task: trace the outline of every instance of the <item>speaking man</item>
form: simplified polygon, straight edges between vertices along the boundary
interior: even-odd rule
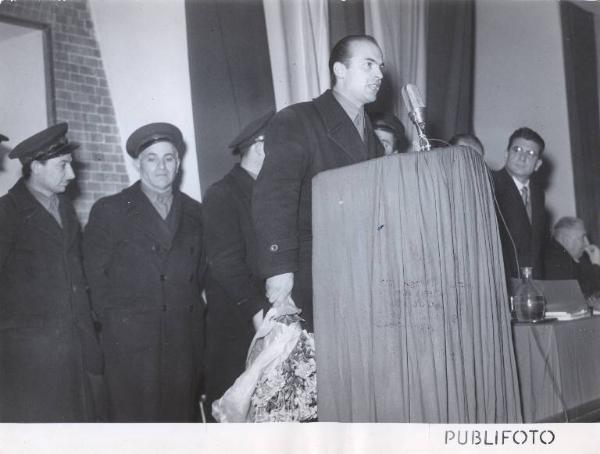
[[[109,415],[112,421],[159,422],[182,422],[195,420],[198,408],[203,342],[203,304],[201,300],[203,270],[202,217],[200,204],[178,190],[174,185],[184,147],[182,135],[178,128],[168,123],[152,123],[139,128],[128,139],[126,148],[140,174],[140,180],[118,194],[101,199],[94,204],[84,235],[85,267],[90,287],[92,304],[102,324],[102,346],[105,354],[106,372],[109,394]]]
[[[10,152],[9,158],[21,160],[23,177],[0,200],[0,422],[83,422],[96,420],[102,403],[93,399],[92,390],[100,390],[102,385],[102,356],[96,337],[84,277],[81,253],[81,230],[75,211],[70,201],[62,194],[74,177],[71,153],[79,146],[67,139],[68,124],[60,123],[37,133],[19,144]]]
[[[364,109],[364,105],[375,101],[382,82],[383,57],[380,47],[372,37],[365,35],[352,35],[344,38],[335,45],[331,53],[329,65],[333,88],[312,101],[289,106],[276,114],[266,132],[264,166],[256,182],[253,195],[253,217],[257,234],[257,252],[259,272],[266,280],[266,294],[272,304],[283,304],[291,294],[295,303],[300,307],[308,329],[312,331],[312,279],[311,178],[322,171],[352,164],[383,155],[383,149],[373,131],[371,123]]]

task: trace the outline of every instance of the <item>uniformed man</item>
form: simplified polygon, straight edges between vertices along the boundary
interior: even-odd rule
[[[80,245],[81,234],[80,226],[71,202],[62,194],[74,176],[71,153],[79,146],[67,140],[67,123],[60,123],[38,133],[17,145],[9,154],[9,158],[21,160],[23,177],[0,199],[0,422],[83,422],[97,420],[91,389],[101,384],[102,357],[96,338],[84,278]]]
[[[162,422],[193,421],[197,416],[202,362],[204,305],[201,299],[203,270],[202,222],[201,205],[174,187],[185,143],[178,128],[168,123],[152,123],[139,128],[128,139],[126,148],[140,174],[140,180],[118,194],[101,199],[94,204],[84,235],[85,267],[90,287],[92,304],[102,326],[102,346],[105,354],[107,383],[109,392],[109,416],[112,421]]]
[[[207,356],[206,391],[209,403],[220,397],[244,370],[247,353],[256,328],[261,324],[264,308],[268,310],[270,305],[265,296],[264,282],[259,276],[256,266],[255,233],[252,220],[251,203],[254,184],[264,159],[264,130],[275,112],[270,112],[249,124],[229,145],[241,159],[225,177],[210,187],[204,196],[203,205],[205,223],[204,238],[209,267],[206,289],[208,303],[207,326]]]

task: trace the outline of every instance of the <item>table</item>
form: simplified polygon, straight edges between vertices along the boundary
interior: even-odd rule
[[[581,319],[568,321],[557,321],[539,324],[526,324],[516,323],[512,326],[517,369],[519,378],[524,422],[594,421],[600,419],[600,315]]]

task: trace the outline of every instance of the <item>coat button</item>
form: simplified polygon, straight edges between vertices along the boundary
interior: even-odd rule
[[[162,311],[165,312],[167,311],[167,306],[165,305],[162,306]]]
[[[160,277],[160,281],[164,281],[163,282],[167,280],[167,278],[165,274],[161,274]]]
[[[277,244],[272,244],[270,247],[270,251],[273,252],[274,252],[278,251],[279,247]]]
[[[77,289],[77,286],[75,285],[73,285],[72,288],[73,293],[76,293]]]

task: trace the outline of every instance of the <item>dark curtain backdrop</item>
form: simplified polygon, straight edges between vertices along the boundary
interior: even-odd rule
[[[192,100],[200,180],[203,192],[226,173],[236,161],[227,146],[246,124],[275,107],[270,60],[262,0],[227,1],[211,0],[186,0],[186,12],[189,60]]]
[[[600,241],[600,146],[599,129],[597,53],[595,42],[594,16],[571,2],[561,1],[561,13],[567,96],[570,135],[576,202],[577,215],[584,220],[590,238],[596,241]]]
[[[330,49],[342,38],[347,35],[354,34],[365,34],[365,25],[364,4],[363,0],[348,0],[344,1],[336,0],[328,0],[329,16],[329,35]]]
[[[475,5],[473,0],[428,0],[427,17],[427,51],[426,64],[427,132],[429,137],[448,141],[456,133],[473,132],[472,112],[473,96],[473,79],[475,24]]]

